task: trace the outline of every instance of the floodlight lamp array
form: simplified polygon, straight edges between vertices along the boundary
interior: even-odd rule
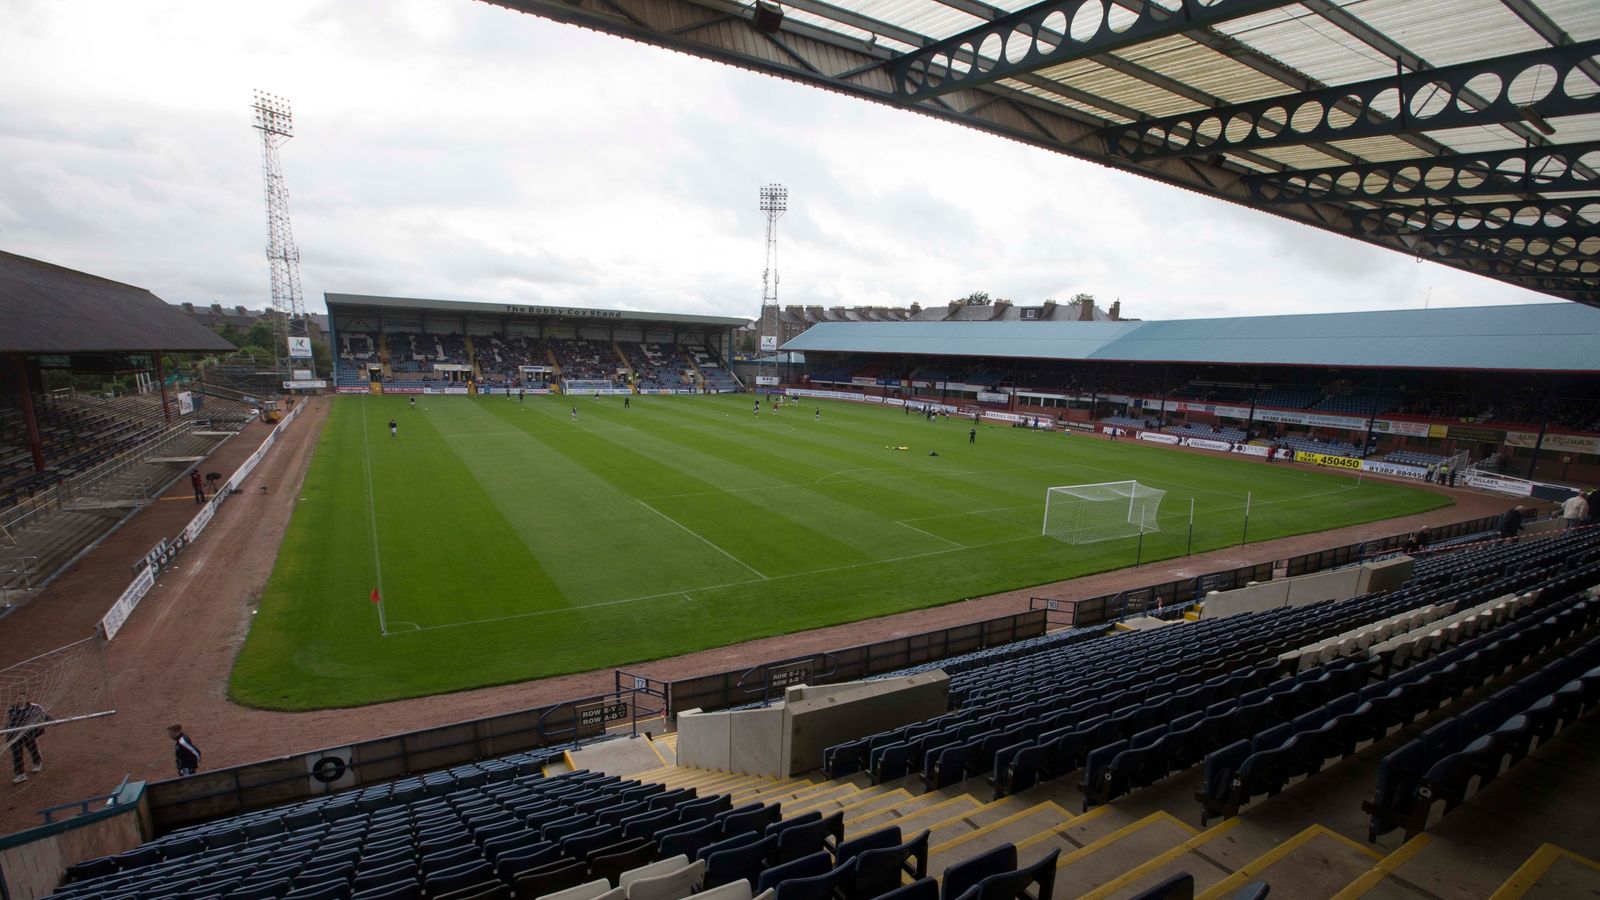
[[[761,187],[759,192],[760,200],[760,209],[765,212],[784,212],[787,208],[787,188],[781,185],[773,184]]]
[[[254,127],[267,133],[289,137],[293,137],[293,124],[291,107],[286,99],[257,90],[254,94],[253,108],[256,114]]]

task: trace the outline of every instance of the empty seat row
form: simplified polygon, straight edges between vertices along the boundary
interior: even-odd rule
[[[1579,718],[1600,705],[1600,639],[1593,639],[1461,713],[1438,723],[1385,756],[1381,762],[1375,796],[1362,804],[1369,815],[1369,840],[1403,826],[1408,840],[1427,827],[1435,808],[1442,802],[1446,814]]]

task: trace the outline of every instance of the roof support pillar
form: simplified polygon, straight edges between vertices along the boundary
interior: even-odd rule
[[[169,404],[162,355],[157,350],[154,354],[156,375],[160,392],[164,421],[170,424],[171,420],[171,408]]]
[[[35,472],[43,472],[46,467],[41,438],[32,397],[32,391],[23,356],[15,354],[12,358],[14,374],[18,389],[19,405],[23,415],[29,449]]]

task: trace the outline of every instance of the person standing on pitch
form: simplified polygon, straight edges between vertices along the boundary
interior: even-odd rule
[[[409,401],[410,407],[414,409],[415,407],[415,396],[410,396]]]
[[[10,743],[14,772],[13,783],[22,783],[28,779],[24,771],[23,753],[25,748],[33,761],[32,771],[36,773],[42,771],[42,757],[36,740],[42,734],[43,728],[28,728],[48,721],[49,717],[43,707],[30,701],[25,690],[20,690],[7,712],[5,725]],[[27,729],[18,732],[12,729]]]
[[[174,741],[175,759],[177,769],[179,776],[188,776],[193,775],[198,771],[201,761],[201,751],[184,732],[182,724],[174,724],[167,727],[168,736]]]
[[[631,395],[625,395],[624,400],[624,405],[625,409],[630,408]]]
[[[523,388],[519,388],[517,392],[517,397],[519,404],[525,403],[525,391]]]
[[[570,421],[576,422],[578,419],[578,411],[576,406],[572,406],[570,413]]]
[[[397,438],[397,422],[395,419],[391,419],[389,423],[389,428],[392,438]]]
[[[754,402],[754,407],[753,412],[755,417],[759,418],[760,406],[760,402],[758,397]]]
[[[814,415],[814,421],[820,421],[820,407],[816,407]]]
[[[975,444],[976,430],[977,428],[973,427],[969,429],[969,444]]]
[[[205,503],[204,483],[200,474],[197,469],[191,471],[190,479],[195,495],[195,504],[201,504]]]

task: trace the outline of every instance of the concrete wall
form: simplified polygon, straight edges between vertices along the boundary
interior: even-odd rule
[[[948,711],[949,678],[942,672],[935,671],[892,679],[811,688],[803,687],[793,689],[786,695],[787,730],[787,775],[808,771],[821,767],[823,750],[828,746],[937,716]]]
[[[1203,614],[1204,618],[1218,618],[1277,608],[1297,607],[1327,600],[1344,600],[1367,593],[1392,590],[1410,578],[1414,561],[1409,557],[1398,557],[1393,559],[1337,569],[1252,585],[1229,591],[1213,592],[1206,597]]]
[[[759,709],[706,712],[691,710],[678,714],[678,765],[781,777],[820,767],[824,748],[841,742],[940,715],[948,710],[948,677],[939,671],[878,681],[788,688],[783,703]]]
[[[126,786],[118,800],[126,805],[111,809],[93,810],[87,815],[9,835],[0,841],[0,886],[8,900],[32,900],[52,894],[63,877],[67,866],[87,860],[128,851],[142,843],[149,831],[148,814],[142,803],[143,783]]]

